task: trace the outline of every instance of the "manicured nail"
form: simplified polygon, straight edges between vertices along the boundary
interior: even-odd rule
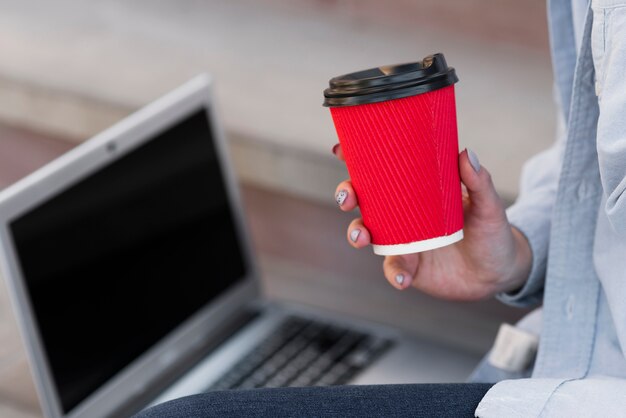
[[[338,143],[336,144],[332,147],[332,153],[336,155],[337,151],[338,148],[340,144]]]
[[[337,193],[335,197],[336,199],[336,203],[340,206],[342,206],[347,198],[348,197],[348,193],[347,190],[343,189]]]
[[[355,243],[356,243],[360,234],[360,229],[355,229],[350,232],[350,239]]]
[[[467,153],[470,163],[473,167],[474,171],[478,173],[481,167],[479,160],[477,156],[471,149],[467,148],[466,149]]]
[[[402,286],[404,282],[405,279],[403,274],[398,274],[395,276],[395,280],[398,285]]]

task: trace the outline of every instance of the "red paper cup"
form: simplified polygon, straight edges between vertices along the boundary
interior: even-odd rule
[[[454,85],[458,79],[453,68],[448,67],[442,54],[433,54],[421,62],[375,68],[330,79],[330,89],[325,90],[325,106],[329,106],[364,222],[370,233],[374,252],[380,255],[406,254],[434,249],[457,242],[463,238],[463,218],[461,186],[458,168],[458,145]]]

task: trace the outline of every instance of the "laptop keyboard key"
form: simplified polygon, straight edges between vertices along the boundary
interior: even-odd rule
[[[290,316],[278,327],[277,331],[263,341],[211,387],[212,390],[232,388],[277,387],[290,386],[333,385],[346,383],[367,366],[390,345],[390,341],[317,321],[312,321]]]

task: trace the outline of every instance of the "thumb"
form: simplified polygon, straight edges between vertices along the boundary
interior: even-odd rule
[[[481,165],[476,154],[471,150],[466,148],[459,156],[459,167],[461,180],[466,187],[470,201],[472,215],[480,219],[490,220],[502,218],[506,219],[503,204],[495,189],[490,173]]]
[[[384,275],[392,286],[402,290],[410,287],[414,278],[413,276],[417,270],[419,259],[417,254],[408,254],[408,255],[386,256],[383,265]]]

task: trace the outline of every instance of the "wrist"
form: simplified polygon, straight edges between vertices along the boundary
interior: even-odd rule
[[[527,238],[520,230],[513,226],[511,226],[511,230],[514,242],[514,261],[510,273],[502,284],[502,292],[510,293],[522,288],[529,277],[532,266],[532,252]]]

